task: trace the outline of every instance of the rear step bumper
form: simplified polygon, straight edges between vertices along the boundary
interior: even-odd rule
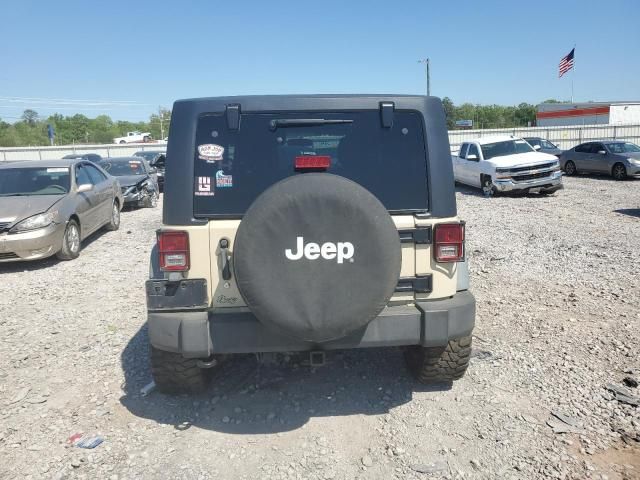
[[[388,307],[364,328],[344,338],[319,344],[306,342],[287,337],[266,327],[247,309],[226,309],[228,313],[213,312],[208,310],[178,310],[174,308],[157,308],[148,311],[148,329],[150,342],[156,348],[179,353],[190,358],[208,357],[213,354],[304,351],[391,346],[420,345],[427,347],[447,345],[448,340],[470,335],[475,323],[475,298],[469,291],[461,291],[452,297],[440,300],[418,302],[414,305]]]

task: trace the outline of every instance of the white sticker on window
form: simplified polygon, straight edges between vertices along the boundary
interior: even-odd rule
[[[47,168],[47,173],[66,173],[68,172],[68,168],[64,168],[64,167],[62,168]]]
[[[199,158],[208,162],[215,162],[223,160],[224,147],[216,144],[203,144],[198,146],[198,156]]]
[[[203,176],[201,177],[197,177],[196,182],[196,186],[194,194],[196,196],[214,196],[215,194],[212,183],[212,177]]]

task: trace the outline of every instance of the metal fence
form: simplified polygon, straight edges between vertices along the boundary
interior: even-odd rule
[[[462,142],[480,137],[492,135],[512,135],[520,137],[540,137],[550,141],[563,149],[567,149],[584,142],[594,140],[621,140],[639,143],[640,139],[640,124],[632,124],[628,125],[600,125],[545,127],[531,127],[500,129],[466,130],[449,131],[449,138],[452,151],[457,151]]]
[[[512,135],[520,137],[541,137],[547,139],[563,149],[567,149],[585,141],[614,139],[640,143],[640,124],[628,125],[601,125],[546,127],[531,127],[499,129],[465,130],[449,131],[449,139],[452,151],[457,151],[462,142],[483,136],[494,135]],[[0,161],[31,160],[42,160],[58,159],[68,154],[75,153],[96,153],[106,157],[128,156],[140,150],[159,150],[167,148],[165,143],[113,145],[79,145],[9,148],[0,148]]]

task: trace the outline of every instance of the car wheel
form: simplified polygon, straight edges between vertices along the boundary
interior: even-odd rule
[[[150,141],[150,137],[149,136],[145,136],[144,138],[143,136],[143,141],[144,143],[148,143]]]
[[[405,350],[405,360],[408,368],[418,381],[425,384],[441,382],[450,382],[461,378],[465,373],[469,364],[471,354],[472,336],[468,336],[448,341],[447,347],[433,347],[411,346]]]
[[[564,171],[567,176],[572,176],[578,173],[575,165],[573,161],[567,161],[564,167]]]
[[[114,201],[112,206],[111,213],[111,217],[109,223],[106,224],[105,229],[109,231],[115,231],[119,229],[120,223],[120,209],[118,203]]]
[[[481,187],[484,195],[487,197],[493,196],[496,192],[495,186],[493,184],[490,176],[486,175],[482,175],[481,178]]]
[[[154,208],[156,207],[158,202],[159,194],[156,190],[145,198],[144,206],[148,208]]]
[[[627,174],[626,169],[624,165],[620,163],[617,163],[613,166],[612,171],[612,177],[616,180],[621,181],[619,180],[624,180],[627,176]]]
[[[152,376],[159,391],[172,394],[201,392],[206,389],[210,382],[213,375],[218,368],[219,364],[213,368],[201,368],[198,363],[198,359],[190,359],[184,358],[181,354],[160,350],[150,345],[150,359]]]
[[[79,256],[80,248],[80,228],[75,220],[69,220],[66,227],[63,238],[61,251],[57,252],[56,257],[61,260],[71,260],[76,258]]]
[[[120,144],[124,144],[127,143],[123,140],[122,140],[118,143]]]

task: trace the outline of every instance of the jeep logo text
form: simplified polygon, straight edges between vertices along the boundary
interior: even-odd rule
[[[310,260],[315,260],[321,257],[328,260],[336,259],[337,263],[341,264],[346,260],[353,262],[354,246],[351,242],[339,242],[337,243],[327,242],[320,246],[319,244],[311,242],[304,245],[304,238],[299,236],[296,245],[297,250],[295,253],[290,249],[285,249],[285,256],[291,260],[298,260],[304,257]]]

